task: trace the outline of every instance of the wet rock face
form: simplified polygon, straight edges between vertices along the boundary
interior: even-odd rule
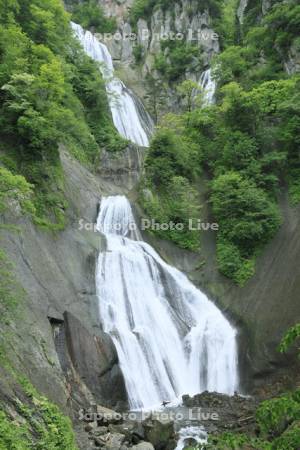
[[[91,391],[96,392],[97,400],[113,406],[124,398],[124,381],[116,361],[115,352],[111,350],[111,344],[107,343],[100,328],[99,303],[95,289],[95,268],[98,253],[104,242],[100,234],[80,228],[79,219],[93,226],[97,216],[97,206],[102,196],[119,193],[118,188],[90,172],[71,156],[61,147],[61,160],[65,176],[65,194],[69,207],[67,211],[68,223],[65,230],[59,233],[46,232],[38,228],[12,208],[0,218],[1,224],[14,224],[20,228],[20,234],[7,229],[3,230],[1,238],[1,247],[14,266],[13,273],[17,285],[24,290],[22,306],[22,320],[16,322],[13,331],[13,351],[10,356],[14,363],[39,391],[56,403],[67,413],[77,415],[76,409],[89,403],[93,396]],[[79,330],[82,340],[80,345],[88,347],[89,351],[80,358],[81,347],[72,344],[72,357],[65,351],[66,339],[63,314],[66,310],[73,317],[70,332],[71,342],[75,342]],[[110,395],[116,401],[114,405],[106,401]],[[86,375],[90,366],[92,371]],[[107,353],[101,353],[104,347]],[[76,319],[81,323],[75,325]],[[79,370],[82,376],[78,375]]]
[[[170,110],[177,111],[180,106],[180,101],[177,91],[171,86],[167,86],[160,73],[154,69],[155,58],[161,50],[161,41],[169,39],[198,45],[201,50],[201,61],[196,57],[192,67],[182,74],[182,79],[186,78],[198,82],[203,69],[208,67],[213,56],[219,52],[219,39],[212,26],[212,21],[208,11],[204,9],[199,11],[199,3],[195,0],[176,0],[169,8],[165,10],[155,8],[150,16],[146,18],[140,18],[133,27],[129,20],[129,12],[134,0],[127,0],[120,2],[116,0],[99,0],[107,15],[116,17],[118,25],[118,32],[110,39],[100,36],[100,40],[104,40],[113,58],[120,77],[132,91],[139,95],[156,121],[157,110],[153,105],[153,92],[153,85],[148,81],[148,76],[161,86],[157,90],[156,96],[160,98],[160,109],[162,114]],[[134,55],[138,53],[142,55],[137,63]],[[164,49],[167,58],[168,49]]]
[[[256,428],[255,416],[255,412],[258,405],[258,401],[252,397],[243,397],[238,395],[228,396],[223,394],[207,392],[204,392],[193,397],[187,395],[183,396],[182,400],[185,407],[194,409],[194,417],[198,412],[204,420],[203,423],[206,430],[211,434],[227,431],[246,432],[254,433]]]
[[[200,45],[203,50],[205,61],[207,64],[213,55],[219,51],[219,45],[218,38],[211,27],[211,19],[206,9],[199,12],[198,2],[194,0],[177,0],[168,10],[155,9],[151,17],[146,20],[142,18],[138,20],[136,29],[133,29],[128,20],[128,13],[134,0],[123,1],[121,6],[119,0],[100,0],[99,2],[104,8],[107,14],[116,17],[121,34],[126,35],[133,33],[137,34],[137,39],[116,39],[106,43],[109,47],[112,53],[114,59],[127,63],[134,62],[133,49],[136,44],[142,46],[146,54],[145,61],[143,65],[143,73],[146,73],[153,68],[153,57],[161,49],[160,42],[162,36],[182,33],[185,41]]]
[[[123,376],[118,365],[118,359],[115,347],[109,335],[103,332],[99,332],[97,336],[90,334],[77,318],[66,311],[64,315],[66,334],[66,341],[67,347],[73,366],[81,379],[82,379],[93,395],[95,399],[109,405],[117,405],[119,401],[127,405],[127,395]]]
[[[124,150],[117,153],[113,153],[105,151],[102,152],[98,169],[97,171],[103,180],[113,184],[121,189],[130,190],[136,185],[141,175],[145,153],[143,149],[133,144],[129,144]]]

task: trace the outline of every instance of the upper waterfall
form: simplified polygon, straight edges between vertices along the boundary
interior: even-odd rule
[[[125,86],[123,82],[114,76],[114,70],[112,58],[106,46],[102,43],[89,31],[84,30],[80,25],[71,22],[72,28],[86,53],[94,60],[101,63],[100,70],[106,83],[106,89],[108,94],[110,107],[114,124],[120,134],[127,139],[141,146],[145,147],[149,147],[149,139],[153,130],[153,123],[151,118],[145,109],[141,101]]]
[[[99,254],[96,275],[97,294],[99,299],[100,315],[104,330],[110,334],[116,346],[127,389],[130,405],[132,409],[149,408],[159,405],[163,400],[178,401],[183,394],[194,394],[207,390],[233,394],[238,385],[236,331],[215,305],[179,271],[164,262],[151,246],[142,241],[128,201],[124,196],[102,198],[97,224],[97,229],[106,235],[106,249]]]

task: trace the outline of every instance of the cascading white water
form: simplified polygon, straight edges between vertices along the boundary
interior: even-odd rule
[[[176,447],[175,450],[183,450],[187,445],[187,441],[192,440],[197,444],[195,448],[202,449],[202,445],[200,444],[204,444],[207,443],[207,434],[203,428],[204,427],[196,426],[188,426],[183,428],[182,428],[179,433],[179,439]],[[188,445],[189,449],[191,447],[195,447],[194,445],[190,446],[191,445]]]
[[[72,29],[80,42],[85,52],[94,60],[101,63],[100,70],[106,83],[106,89],[108,94],[110,107],[114,124],[119,133],[127,139],[141,146],[145,147],[149,147],[149,139],[153,130],[153,123],[151,118],[141,103],[128,88],[127,89],[123,82],[114,76],[114,70],[112,58],[106,46],[102,43],[89,31],[84,30],[80,25],[71,22]]]
[[[206,105],[210,105],[214,102],[214,98],[216,87],[216,82],[212,79],[211,69],[209,68],[202,73],[200,77],[199,84],[202,88],[204,93],[204,102]]]
[[[96,277],[97,293],[99,300],[101,318],[104,330],[110,334],[116,346],[127,389],[131,409],[147,409],[155,407],[165,400],[177,402],[184,393],[192,395],[206,390],[233,394],[238,385],[237,364],[236,331],[213,303],[179,271],[165,263],[150,245],[142,241],[128,201],[125,196],[115,196],[102,199],[96,228],[106,236],[106,250],[99,254]]]

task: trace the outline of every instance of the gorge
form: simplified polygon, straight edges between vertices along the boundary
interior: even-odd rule
[[[0,133],[0,450],[82,450],[101,448],[105,450],[182,450],[186,447],[221,450],[299,450],[299,351],[294,342],[300,334],[299,285],[300,230],[299,189],[299,44],[298,40],[299,6],[295,0],[272,1],[119,0],[61,0],[0,1],[0,104],[1,110]],[[185,414],[198,408],[202,412],[200,420],[165,421],[154,414]],[[136,39],[101,39],[108,32],[111,36],[134,34]],[[141,413],[150,411],[154,413],[140,420]],[[138,419],[127,419],[132,412]]]

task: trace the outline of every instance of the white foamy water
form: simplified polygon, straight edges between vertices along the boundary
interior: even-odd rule
[[[157,407],[164,401],[179,402],[183,394],[193,395],[206,390],[233,394],[238,385],[236,331],[216,306],[179,271],[164,262],[152,247],[141,240],[132,212],[130,204],[125,196],[114,196],[102,199],[97,225],[98,230],[105,234],[107,242],[106,250],[99,254],[96,276],[97,294],[99,299],[100,315],[104,330],[110,334],[116,346],[122,371],[124,376],[131,409],[148,409]]]
[[[189,447],[193,447],[198,444],[198,448],[202,448],[201,444],[203,444],[207,443],[207,434],[204,429],[203,427],[197,426],[190,426],[182,428],[179,432],[179,439],[176,447],[175,450],[183,450],[186,445],[192,440],[193,444],[190,444]]]
[[[101,63],[100,70],[106,83],[106,89],[108,94],[110,107],[114,124],[119,133],[127,139],[141,146],[149,147],[149,138],[153,131],[153,122],[140,100],[127,88],[121,80],[114,76],[114,70],[112,58],[106,46],[102,43],[89,31],[84,30],[80,25],[71,22],[72,29],[80,42],[85,52],[95,61]]]
[[[214,97],[216,89],[216,83],[212,78],[211,69],[208,69],[202,73],[200,77],[199,84],[202,88],[204,93],[204,103],[207,105],[212,104],[214,101]]]

